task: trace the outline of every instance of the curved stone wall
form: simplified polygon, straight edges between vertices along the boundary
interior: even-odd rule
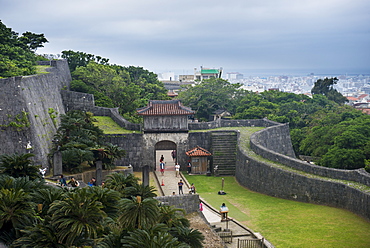
[[[309,203],[313,203],[348,209],[349,210],[370,220],[370,193],[366,193],[343,183],[321,177],[309,176],[280,168],[270,163],[263,162],[250,156],[238,146],[237,156],[236,177],[237,181],[242,185],[254,191],[277,197]],[[250,143],[252,149],[258,154],[270,160],[282,163],[297,169],[322,176],[323,174],[327,177],[348,180],[356,179],[360,182],[368,182],[369,176],[363,173],[331,169],[312,165],[294,158],[283,155],[269,149],[261,145],[265,142],[266,135],[271,134],[270,138],[276,133],[276,128],[279,129],[279,125],[259,131],[252,135]],[[271,138],[270,142],[274,142]]]
[[[370,174],[366,172],[363,168],[355,170],[346,170],[323,167],[308,163],[290,156],[285,155],[284,152],[274,149],[275,145],[273,144],[280,144],[279,147],[288,147],[287,140],[283,138],[284,142],[281,142],[281,136],[287,135],[285,130],[283,125],[278,125],[276,126],[267,128],[259,131],[255,133],[251,136],[250,145],[252,150],[257,154],[267,159],[281,163],[295,169],[319,176],[327,177],[341,180],[354,181],[365,185],[370,186]],[[285,128],[290,129],[287,125]],[[290,135],[289,137],[289,143],[290,141]]]

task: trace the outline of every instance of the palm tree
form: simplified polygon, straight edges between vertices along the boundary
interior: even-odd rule
[[[102,223],[107,214],[102,210],[103,204],[91,197],[87,188],[77,190],[66,193],[64,200],[57,200],[52,203],[48,213],[51,217],[51,223],[58,229],[59,241],[69,246],[75,245],[81,241],[87,243],[92,239],[96,239],[100,235],[103,228]]]
[[[97,245],[98,248],[115,248],[120,247],[122,246],[121,242],[128,234],[127,230],[123,228],[118,224],[116,222],[112,221],[111,223],[105,223],[104,227],[105,226],[107,230],[107,234],[103,237]]]
[[[185,211],[184,210],[179,208],[175,208],[171,206],[164,205],[159,207],[159,214],[160,212],[159,218],[159,222],[162,223],[166,224],[169,228],[177,226],[184,227],[188,227],[191,225],[190,224],[189,220],[184,217],[185,213]]]
[[[147,185],[145,186],[142,184],[135,184],[134,186],[128,187],[125,188],[125,192],[126,196],[141,196],[142,199],[151,198],[156,197],[157,196],[155,187]]]
[[[8,189],[2,188],[0,191],[0,239],[7,242],[12,241],[20,236],[19,230],[26,226],[30,225],[34,223],[36,214],[35,212],[36,204],[32,202],[29,193],[27,193],[22,189]]]
[[[160,224],[144,230],[137,229],[131,232],[129,232],[129,236],[124,237],[121,247],[138,248],[191,248],[190,246],[182,242],[180,242],[169,233],[165,225]]]
[[[113,218],[114,218],[118,217],[119,203],[121,198],[120,197],[120,193],[116,191],[110,189],[98,187],[89,187],[85,190],[91,195],[89,196],[95,199],[97,201],[101,202],[103,206],[102,210],[106,213],[108,217]]]
[[[90,149],[94,153],[95,161],[99,160],[103,162],[103,165],[105,169],[111,169],[115,167],[115,161],[120,158],[124,157],[126,153],[124,149],[123,149],[117,145],[114,145],[110,143],[107,143],[107,144],[101,147]]]
[[[203,234],[198,230],[192,229],[187,227],[183,227],[179,226],[180,227],[173,227],[170,232],[170,233],[180,241],[185,243],[189,245],[190,247],[195,248],[202,248],[203,246],[202,242],[205,238]]]
[[[41,208],[42,209],[38,209],[38,213],[42,218],[46,217],[52,203],[57,200],[62,200],[65,192],[60,188],[50,187],[46,188],[44,188],[36,190],[35,191],[31,193],[32,199],[36,204],[40,204]]]
[[[139,178],[136,177],[132,174],[126,175],[122,173],[115,173],[108,175],[104,187],[106,188],[115,190],[119,192],[124,195],[125,195],[125,188],[128,187],[134,186],[134,185],[138,184]]]
[[[50,186],[47,186],[43,180],[30,180],[29,176],[16,178],[6,175],[1,175],[0,178],[0,188],[11,189],[23,189],[25,192],[29,193],[42,188],[47,188]]]
[[[128,230],[132,230],[136,228],[142,229],[144,227],[150,227],[156,224],[158,220],[159,212],[158,205],[158,201],[152,198],[148,198],[143,200],[139,197],[133,197],[130,199],[122,199],[121,204],[120,217],[119,215],[118,221],[122,227],[126,227]]]
[[[0,171],[1,173],[9,175],[13,177],[23,177],[28,176],[32,179],[41,178],[41,176],[39,173],[39,166],[32,165],[32,161],[33,162],[30,158],[35,156],[35,155],[31,153],[27,153],[21,154],[15,153],[9,155],[5,154],[0,157]]]
[[[58,232],[54,226],[49,223],[50,222],[45,221],[44,223],[40,223],[34,226],[30,226],[25,229],[20,231],[24,234],[19,238],[12,243],[12,248],[42,248],[46,247],[51,248],[67,248],[68,246],[59,242],[58,237]]]

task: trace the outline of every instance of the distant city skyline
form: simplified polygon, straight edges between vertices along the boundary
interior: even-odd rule
[[[343,75],[346,76],[355,76],[357,75],[370,76],[370,70],[365,72],[361,70],[357,71],[344,72],[341,70],[330,70],[326,71],[325,69],[307,70],[278,69],[232,69],[222,68],[223,70],[222,74],[222,78],[227,79],[227,73],[238,73],[243,74],[243,78],[252,77],[258,77],[281,76],[294,76],[301,77],[308,76],[312,73],[316,76],[338,77]],[[167,73],[173,72],[175,76],[184,75],[190,75],[194,74],[194,70],[179,70],[154,72],[158,74]]]
[[[92,1],[74,0],[39,0],[35,1],[23,0],[0,0],[0,19],[6,26],[21,34],[27,31],[44,34],[50,42],[36,51],[41,54],[59,54],[64,50],[81,51],[110,59],[110,63],[125,66],[140,66],[157,73],[172,71],[179,72],[183,71],[192,72],[193,68],[201,66],[215,68],[223,67],[225,71],[238,71],[244,74],[255,74],[256,70],[263,73],[280,71],[284,74],[297,72],[345,74],[350,73],[370,74],[370,1],[356,0],[315,0],[307,1],[285,0],[272,0],[258,1],[254,0],[208,1],[199,1],[147,0],[137,1],[119,0]]]

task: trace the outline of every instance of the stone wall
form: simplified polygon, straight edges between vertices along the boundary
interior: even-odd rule
[[[155,197],[155,199],[156,199],[162,203],[162,204],[172,206],[176,208],[180,208],[185,210],[186,214],[191,213],[198,211],[199,211],[199,205],[200,201],[199,196],[198,194],[190,195],[192,194],[188,194],[184,195],[179,195],[163,196]]]
[[[212,145],[211,135],[211,131],[207,131],[205,132],[194,132],[188,133],[188,146],[189,150],[196,147],[197,146],[199,146],[209,151],[211,151]]]
[[[50,149],[52,139],[60,122],[60,115],[65,113],[60,92],[63,89],[68,89],[71,79],[69,69],[66,61],[62,60],[50,62],[53,67],[48,69],[49,74],[33,75],[29,76],[0,79],[0,123],[1,127],[0,138],[0,154],[25,153],[35,153],[35,164],[40,164],[44,167],[48,167],[47,155]],[[23,127],[8,127],[9,123],[21,116],[26,116]]]
[[[319,166],[302,161],[291,156],[284,155],[284,151],[289,145],[286,138],[281,139],[282,135],[287,135],[288,126],[279,125],[258,131],[251,136],[250,145],[252,150],[263,157],[267,159],[281,163],[295,169],[316,175],[330,178],[357,182],[365,185],[370,186],[370,175],[363,168],[355,170],[348,170],[336,169]],[[279,150],[280,147],[285,149]],[[279,143],[284,140],[286,142]]]
[[[279,124],[281,124],[276,122],[268,120],[269,119],[263,118],[265,119],[256,119],[240,120],[236,120],[218,119],[214,121],[208,122],[195,122],[189,123],[189,130],[202,130],[218,128],[223,127],[255,127],[253,126],[260,127],[267,127],[274,126]]]
[[[122,148],[126,151],[126,156],[117,161],[115,165],[124,166],[128,166],[129,164],[133,165],[134,171],[140,171],[142,166],[143,156],[145,148],[143,138],[143,134],[137,133],[130,134],[121,134],[109,135],[105,135],[105,141],[113,144],[117,145]]]
[[[254,134],[254,144],[258,144],[262,147],[280,154],[295,158],[293,147],[291,141],[289,123],[283,124],[278,123],[278,124],[274,126],[268,127]]]
[[[61,92],[63,100],[63,103],[66,109],[66,112],[73,110],[77,110],[86,111],[92,112],[95,116],[108,116],[112,118],[115,122],[123,128],[130,130],[136,130],[141,131],[141,124],[134,124],[128,121],[121,116],[118,111],[118,108],[110,108],[95,106],[94,97],[92,94],[78,92],[70,91],[63,91]]]
[[[236,178],[239,183],[251,190],[276,197],[310,203],[320,204],[347,209],[370,220],[370,193],[366,193],[343,183],[323,178],[312,176],[308,176],[279,168],[271,163],[263,162],[249,156],[238,145],[236,173]],[[266,148],[262,144],[273,148],[275,142],[272,137],[280,137],[270,127],[253,134],[250,141],[251,147],[256,153],[270,160],[279,162],[294,168],[311,173],[311,174],[350,181],[356,181],[368,185],[369,177],[368,173],[361,170],[354,171],[340,170],[316,166],[276,152]],[[280,125],[272,128],[281,129]],[[266,137],[271,144],[266,144]],[[262,135],[261,132],[267,132]]]

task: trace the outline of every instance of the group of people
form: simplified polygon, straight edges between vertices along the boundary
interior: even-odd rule
[[[65,180],[64,175],[60,175],[59,182],[61,186],[66,186],[70,185],[72,187],[78,187],[80,185],[78,181],[74,179],[76,178],[72,177],[71,178],[70,180],[67,184],[66,178]]]
[[[178,183],[178,190],[179,194],[184,194],[183,191],[184,182],[183,182],[181,178],[180,181]],[[194,183],[192,183],[190,188],[189,190],[189,194],[194,194],[196,193],[196,189]]]
[[[165,169],[166,164],[165,164],[164,160],[164,156],[162,154],[159,161],[159,168],[162,176],[164,175]],[[176,177],[179,177],[180,173],[180,166],[178,162],[175,162],[175,173]],[[189,159],[187,166],[187,171],[189,175],[191,172],[192,165]],[[174,151],[170,152],[174,162],[176,159],[176,150],[173,150]]]
[[[60,174],[59,182],[60,186],[66,186],[75,187],[79,187],[80,185],[79,181],[77,180],[73,177],[71,177],[69,182],[67,184],[67,182],[63,174],[61,176]],[[92,177],[90,181],[89,181],[87,185],[90,186],[97,186],[96,179],[95,177]],[[103,186],[103,183],[102,184]]]

